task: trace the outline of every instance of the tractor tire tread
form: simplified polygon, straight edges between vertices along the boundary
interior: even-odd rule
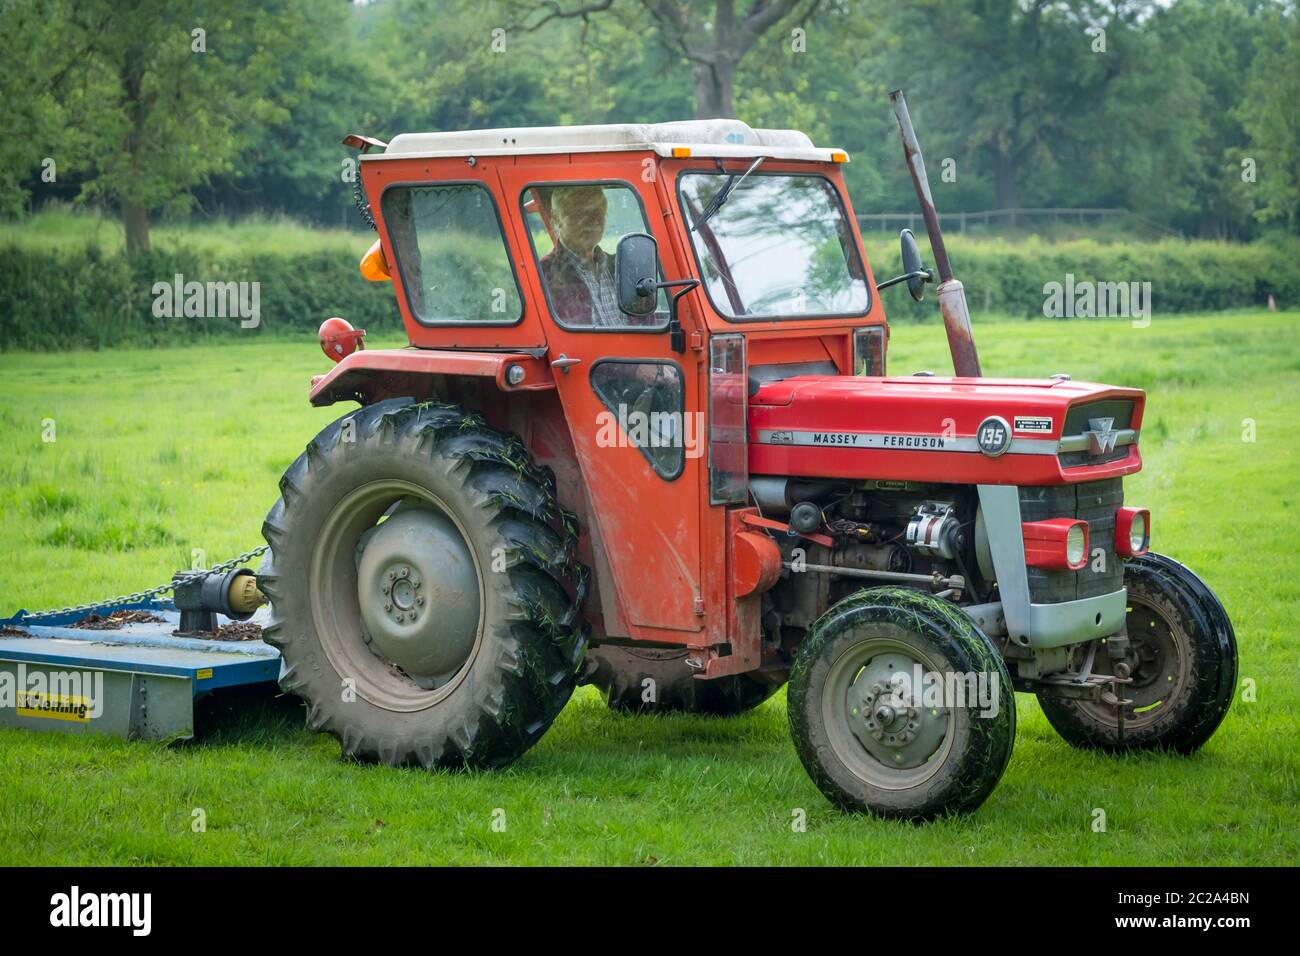
[[[324,427],[289,467],[280,481],[280,495],[263,522],[263,535],[271,549],[257,575],[272,608],[262,636],[284,655],[281,688],[304,699],[307,727],[334,735],[345,759],[429,768],[495,768],[509,764],[539,739],[571,698],[584,657],[589,632],[581,614],[590,572],[577,558],[577,520],[556,503],[554,473],[534,464],[520,439],[487,425],[480,416],[446,404],[399,398],[365,406]],[[417,456],[431,468],[442,468],[459,489],[457,506],[478,510],[492,541],[471,543],[486,562],[505,560],[484,575],[484,587],[504,589],[498,619],[485,618],[482,643],[491,642],[495,663],[487,660],[450,694],[429,709],[447,709],[431,737],[375,705],[342,702],[338,676],[318,649],[306,597],[308,571],[303,566],[311,530],[298,528],[299,515],[326,477],[363,455]]]

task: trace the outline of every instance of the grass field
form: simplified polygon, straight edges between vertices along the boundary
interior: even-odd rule
[[[729,720],[614,716],[591,689],[581,689],[542,742],[509,770],[494,774],[438,774],[343,764],[334,740],[305,732],[297,703],[282,697],[214,701],[204,712],[198,740],[177,747],[0,731],[0,864],[608,863],[613,864],[1296,864],[1300,843],[1297,741],[1300,737],[1295,620],[1300,616],[1300,450],[1294,418],[1300,387],[1300,312],[1156,319],[1144,330],[1123,321],[975,321],[986,374],[1029,375],[1068,371],[1077,378],[1143,386],[1151,392],[1142,436],[1146,470],[1127,481],[1127,499],[1152,508],[1155,548],[1187,563],[1217,589],[1237,627],[1243,681],[1254,682],[1253,702],[1238,699],[1217,735],[1193,758],[1152,755],[1113,758],[1072,750],[1053,733],[1032,698],[1019,698],[1019,738],[1007,773],[984,807],[971,816],[920,827],[840,815],[804,775],[788,738],[783,692],[748,716]],[[281,472],[315,431],[342,410],[307,407],[307,382],[326,364],[313,340],[298,343],[239,343],[160,351],[0,355],[0,554],[0,614],[97,598],[160,583],[201,547],[211,563],[253,546]],[[941,326],[895,326],[891,343],[892,371],[948,368]],[[207,832],[192,832],[192,813],[203,809]],[[1093,832],[1094,810],[1105,810],[1106,832]],[[806,833],[790,826],[799,810],[807,812]],[[505,813],[505,832],[492,829],[495,810]]]

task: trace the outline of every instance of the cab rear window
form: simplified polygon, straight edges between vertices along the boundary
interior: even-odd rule
[[[489,192],[474,182],[431,185],[398,185],[387,188],[381,200],[382,215],[395,253],[403,287],[415,319],[425,325],[510,325],[522,318],[522,299],[504,240],[500,218]]]

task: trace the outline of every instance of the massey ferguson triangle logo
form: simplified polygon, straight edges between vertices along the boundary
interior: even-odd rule
[[[1113,430],[1114,418],[1096,418],[1088,420],[1091,429],[1088,433],[1090,454],[1095,455],[1102,455],[1114,450],[1118,434]]]

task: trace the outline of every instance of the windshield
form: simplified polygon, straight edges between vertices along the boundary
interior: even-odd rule
[[[811,175],[753,173],[742,179],[740,173],[691,172],[679,178],[680,196],[702,279],[715,309],[730,319],[783,318],[860,315],[867,313],[870,299],[864,273],[839,195],[827,178]],[[706,220],[705,213],[731,179],[730,195]]]

